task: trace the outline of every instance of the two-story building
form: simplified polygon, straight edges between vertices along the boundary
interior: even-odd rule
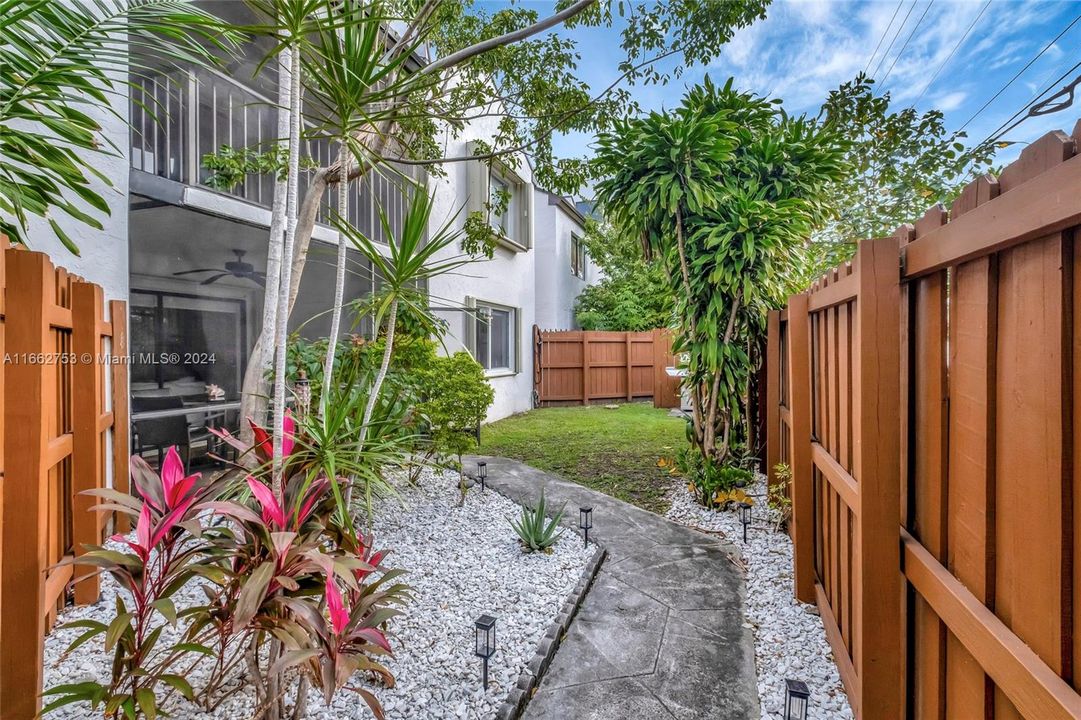
[[[275,71],[271,62],[254,77],[255,55],[220,70],[193,68],[137,78],[124,102],[131,127],[102,111],[106,135],[122,153],[102,160],[101,168],[115,184],[105,192],[112,210],[102,232],[64,223],[80,246],[81,257],[71,257],[43,226],[32,234],[34,247],[49,252],[58,263],[103,286],[108,297],[128,300],[130,315],[130,348],[137,357],[154,357],[154,362],[134,362],[130,372],[133,417],[150,412],[198,427],[201,415],[185,410],[213,384],[222,389],[228,408],[238,402],[244,370],[261,325],[273,180],[269,175],[249,175],[233,189],[211,189],[202,157],[223,147],[264,147],[276,136]],[[420,167],[399,167],[400,172],[428,184],[437,201],[432,226],[454,216],[461,226],[468,211],[481,208],[494,190],[508,190],[512,200],[498,223],[503,235],[494,257],[433,280],[428,289],[433,310],[448,323],[447,350],[467,349],[484,365],[497,395],[488,417],[491,421],[532,407],[532,326],[574,328],[574,298],[597,274],[578,242],[585,221],[571,202],[534,186],[528,162],[522,160],[515,169],[497,164],[491,173],[480,160],[447,164],[444,174],[428,177]],[[311,338],[327,335],[333,294],[337,234],[327,222],[337,198],[334,189],[324,197],[289,328]],[[395,226],[403,214],[403,198],[391,173],[374,173],[350,185],[347,216],[352,224],[376,239],[382,239],[377,207],[382,207]],[[367,296],[376,282],[368,261],[351,249],[346,300]],[[480,120],[446,141],[447,155],[469,154],[472,142],[495,135],[491,120]],[[329,164],[336,151],[328,141],[307,141],[306,152],[319,165]],[[371,333],[370,319],[350,318],[342,331]],[[243,4],[219,3],[224,14]]]

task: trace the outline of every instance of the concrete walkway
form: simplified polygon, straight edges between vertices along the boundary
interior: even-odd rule
[[[743,575],[729,558],[732,547],[714,537],[690,529],[623,502],[513,460],[472,457],[464,465],[469,472],[478,458],[488,460],[488,484],[516,501],[533,501],[544,487],[547,499],[556,506],[566,502],[568,523],[576,526],[579,506],[593,505],[594,528],[589,535],[608,550],[607,558],[557,654],[525,712],[525,720],[645,720],[674,718],[680,720],[745,720],[759,717],[752,632],[743,627]]]

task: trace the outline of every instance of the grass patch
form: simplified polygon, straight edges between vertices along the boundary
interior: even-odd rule
[[[685,421],[646,403],[629,403],[612,410],[600,405],[536,409],[483,427],[480,453],[516,459],[650,511],[663,514],[669,506],[666,497],[672,480],[656,463],[661,456],[670,456],[686,442]]]

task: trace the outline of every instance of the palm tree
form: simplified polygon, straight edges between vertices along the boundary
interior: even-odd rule
[[[0,134],[0,231],[16,243],[27,245],[31,215],[46,219],[61,242],[75,255],[80,251],[53,215],[57,210],[95,229],[103,228],[98,216],[109,213],[108,203],[92,187],[95,178],[108,188],[112,182],[95,168],[97,154],[118,154],[120,150],[105,141],[94,112],[104,110],[126,121],[126,106],[119,112],[110,101],[122,95],[130,73],[157,64],[181,61],[213,65],[242,35],[213,16],[179,0],[0,0]]]

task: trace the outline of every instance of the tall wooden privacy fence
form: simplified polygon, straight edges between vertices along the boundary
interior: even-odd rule
[[[534,392],[538,406],[577,404],[587,405],[594,400],[627,400],[653,398],[656,407],[679,407],[679,380],[667,375],[664,368],[675,365],[675,359],[671,352],[671,335],[664,330],[637,332],[599,331],[566,331],[544,330],[534,326]]]
[[[1056,131],[1035,142],[997,178],[984,177],[970,183],[948,211],[937,206],[890,238],[862,242],[853,263],[834,270],[769,318],[769,463],[791,464],[796,595],[818,605],[850,699],[860,719],[1030,718],[1034,720],[1081,718],[1081,396],[1081,274],[1081,161],[1081,122],[1071,137]]]
[[[88,510],[97,501],[79,492],[104,486],[109,453],[112,457],[114,486],[127,490],[128,451],[126,305],[118,301],[108,302],[108,318],[101,288],[54,267],[45,254],[10,247],[4,239],[0,257],[0,350],[4,361],[0,395],[0,469],[4,470],[0,487],[0,626],[0,718],[24,720],[36,715],[42,678],[43,638],[72,588],[76,603],[93,602],[98,596],[97,576],[82,577],[85,570],[54,566],[65,557],[80,552],[84,543],[100,543],[104,531],[98,515]]]

